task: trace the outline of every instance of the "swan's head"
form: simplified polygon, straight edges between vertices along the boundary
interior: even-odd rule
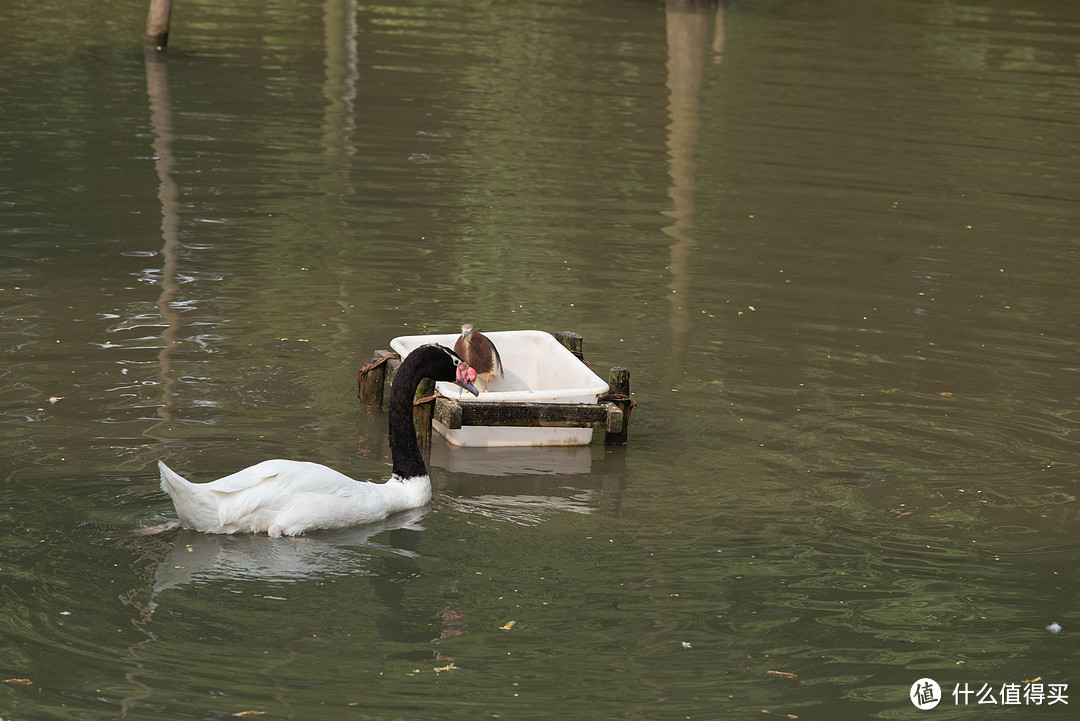
[[[469,365],[451,349],[438,344],[430,344],[420,349],[432,348],[430,354],[435,365],[428,376],[435,380],[452,382],[475,396],[479,396],[479,391],[473,384],[477,377],[477,371]]]

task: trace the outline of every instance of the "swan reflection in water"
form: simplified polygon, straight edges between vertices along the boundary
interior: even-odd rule
[[[296,538],[273,538],[259,534],[208,534],[187,530],[178,531],[174,545],[156,567],[150,605],[153,610],[160,592],[189,585],[225,580],[262,580],[291,582],[337,576],[375,573],[364,571],[373,555],[418,558],[416,551],[378,543],[371,539],[379,534],[395,530],[424,531],[421,521],[429,508],[421,507],[398,513],[381,521],[347,529],[319,532]]]

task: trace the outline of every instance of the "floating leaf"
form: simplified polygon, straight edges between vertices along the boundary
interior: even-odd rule
[[[4,683],[15,685],[32,685],[33,682],[27,678],[10,678],[4,680]]]
[[[251,717],[263,715],[266,712],[254,710],[247,710],[238,712],[232,714],[232,716],[237,717]]]
[[[775,670],[767,670],[766,673],[770,675],[778,676],[784,678],[788,678],[793,679],[798,678],[798,674],[783,671]]]
[[[516,621],[512,620],[501,626],[500,625],[500,630],[510,630],[516,625]]]

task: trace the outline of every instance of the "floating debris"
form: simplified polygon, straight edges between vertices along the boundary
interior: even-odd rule
[[[510,620],[505,624],[499,627],[501,631],[502,630],[510,630],[516,625],[516,621]]]
[[[1061,631],[1062,627],[1055,621],[1046,627],[1045,626],[1046,630],[1053,634],[1055,634]]]
[[[784,678],[794,679],[798,678],[798,674],[794,673],[776,670],[767,670],[766,673],[772,675]]]

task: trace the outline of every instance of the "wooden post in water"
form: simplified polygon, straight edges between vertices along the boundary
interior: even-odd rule
[[[583,339],[581,335],[574,332],[566,331],[555,332],[554,336],[558,341],[561,344],[569,350],[578,358],[583,360]]]
[[[163,53],[166,49],[168,39],[172,0],[150,0],[150,4],[147,19],[145,44],[148,52]]]
[[[630,372],[626,367],[615,366],[610,369],[609,382],[609,392],[606,396],[602,396],[600,400],[607,400],[613,403],[622,410],[622,421],[621,428],[614,430],[610,430],[605,433],[605,445],[626,445],[628,436],[629,417],[634,405],[630,395]]]
[[[422,449],[430,448],[432,433],[432,420],[435,408],[435,382],[427,377],[421,380],[416,390],[413,403],[413,419],[418,442]]]
[[[391,358],[397,358],[395,353],[385,350],[376,350],[374,359],[365,365],[359,372],[359,397],[365,405],[381,407],[384,402],[384,390],[386,383],[387,368],[388,362]]]

